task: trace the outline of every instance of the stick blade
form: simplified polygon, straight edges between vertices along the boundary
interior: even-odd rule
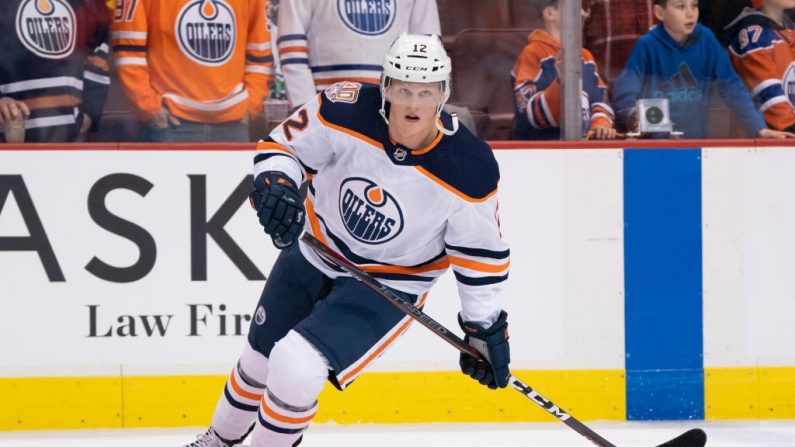
[[[707,435],[703,430],[699,428],[691,429],[675,438],[657,446],[658,447],[704,447],[707,441]]]

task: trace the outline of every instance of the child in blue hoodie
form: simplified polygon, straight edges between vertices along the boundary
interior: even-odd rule
[[[697,0],[654,0],[654,14],[662,23],[640,38],[634,46],[624,69],[616,82],[613,103],[619,123],[632,130],[637,126],[636,100],[643,98],[669,98],[670,112],[675,130],[682,131],[685,138],[707,138],[709,103],[712,84],[716,83],[721,97],[737,113],[753,135],[764,138],[780,138],[795,137],[795,134],[768,129],[763,118],[756,109],[747,90],[731,65],[725,52],[711,31],[697,23],[699,13]]]

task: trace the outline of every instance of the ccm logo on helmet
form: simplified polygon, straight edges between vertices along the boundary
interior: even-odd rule
[[[414,66],[406,66],[406,70],[411,71],[428,71],[428,68],[426,67]]]

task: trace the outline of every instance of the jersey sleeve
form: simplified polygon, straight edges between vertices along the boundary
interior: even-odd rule
[[[313,99],[297,110],[289,117],[272,131],[267,139],[258,143],[254,163],[254,177],[265,171],[277,170],[283,172],[299,185],[306,179],[307,173],[316,173],[329,163],[334,155],[329,139],[331,137],[320,114],[321,94],[317,94]]]
[[[148,27],[147,18],[147,10],[150,6],[150,0],[116,0],[111,38],[111,44],[114,54],[115,65],[117,69],[119,81],[133,111],[138,119],[142,121],[147,121],[157,114],[162,104],[162,97],[152,88],[150,80],[150,71],[147,60]]]
[[[415,0],[411,14],[409,25],[408,33],[413,34],[424,34],[441,36],[441,31],[439,15],[436,0]]]
[[[532,45],[528,45],[523,50],[516,62],[513,70],[514,86],[514,103],[519,116],[526,116],[529,123],[534,129],[546,129],[559,127],[561,89],[555,64],[555,57],[550,55],[544,56],[535,51]]]
[[[599,74],[598,68],[594,57],[587,49],[583,49],[583,90],[588,94],[588,104],[590,115],[590,128],[601,127],[607,127],[612,128],[614,125],[614,113],[612,108],[608,102],[608,95],[607,86]]]
[[[779,130],[786,129],[795,124],[795,109],[791,104],[785,92],[780,73],[776,73],[777,64],[774,59],[775,53],[774,47],[778,38],[774,30],[760,25],[752,25],[741,29],[729,46],[729,56],[733,66],[750,92],[755,105],[770,127]]]
[[[456,279],[462,308],[461,316],[465,321],[474,322],[488,326],[495,322],[502,308],[503,285],[507,279],[510,262],[510,253],[508,245],[502,236],[499,222],[497,190],[486,199],[478,202],[462,201],[448,220],[445,235],[445,248]]]
[[[300,106],[311,99],[316,92],[314,81],[309,65],[309,51],[307,34],[312,14],[312,8],[313,0],[282,0],[279,7],[278,18],[278,34],[277,43],[281,70],[284,77],[286,93],[291,108]]]
[[[106,5],[98,1],[87,3],[88,13],[92,16],[91,23],[89,46],[94,49],[86,56],[83,75],[84,85],[82,108],[83,112],[90,116],[92,121],[91,131],[97,131],[110,84],[110,69],[108,60],[109,46],[110,19]]]
[[[248,111],[252,117],[258,114],[262,107],[264,98],[268,95],[269,82],[273,79],[274,73],[273,67],[274,63],[271,45],[270,31],[268,29],[264,12],[266,7],[267,0],[251,0],[251,6],[247,33],[244,76],[243,80],[246,89],[249,93],[248,106]]]

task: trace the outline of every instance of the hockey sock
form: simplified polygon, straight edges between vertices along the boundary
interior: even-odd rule
[[[285,403],[268,391],[260,406],[257,423],[252,438],[252,446],[287,447],[297,445],[302,435],[316,414],[318,406],[317,401],[306,407],[296,407]]]
[[[251,429],[255,421],[260,402],[265,391],[264,383],[267,378],[267,358],[247,347],[237,364],[230,374],[218,403],[213,417],[212,426],[216,433],[222,438],[228,440],[242,440]]]

